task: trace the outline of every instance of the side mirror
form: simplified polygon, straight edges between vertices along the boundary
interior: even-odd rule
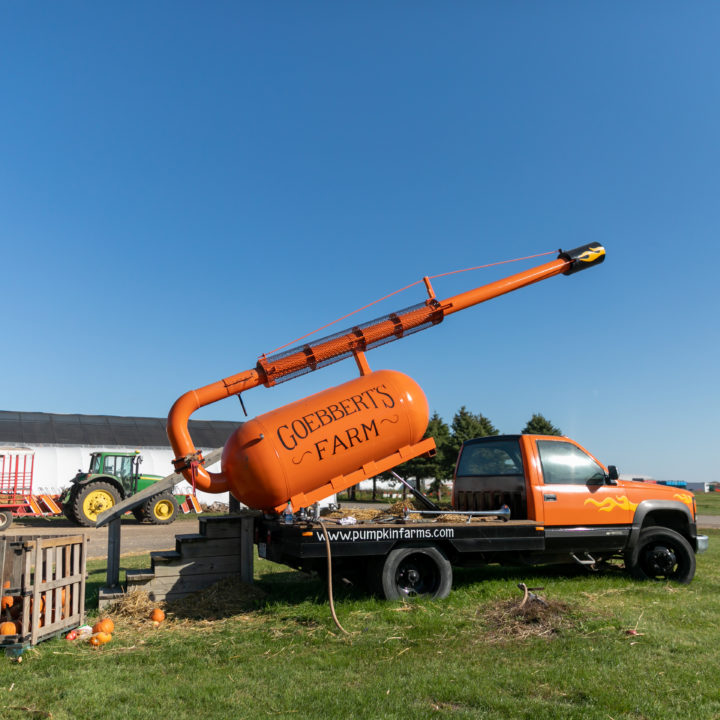
[[[607,475],[608,484],[616,485],[619,478],[617,467],[614,465],[608,465],[608,477]]]

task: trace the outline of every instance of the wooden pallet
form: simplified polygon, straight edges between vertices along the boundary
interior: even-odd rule
[[[0,577],[4,586],[3,595],[13,596],[13,606],[19,613],[17,620],[19,628],[17,635],[0,637],[0,646],[7,649],[16,646],[28,646],[83,624],[84,620],[87,538],[83,533],[71,536],[0,536]]]

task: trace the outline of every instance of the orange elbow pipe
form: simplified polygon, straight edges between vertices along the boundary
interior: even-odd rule
[[[189,417],[197,410],[202,407],[260,385],[262,381],[257,371],[253,369],[186,393],[175,402],[170,411],[166,429],[175,457],[174,463],[187,481],[194,484],[199,490],[214,493],[229,491],[229,485],[224,473],[209,473],[202,464],[198,463],[194,470],[189,466],[192,459],[202,460],[201,455],[192,441],[188,428]]]

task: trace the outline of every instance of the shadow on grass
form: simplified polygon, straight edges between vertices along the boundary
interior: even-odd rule
[[[305,604],[321,606],[328,604],[328,585],[325,577],[290,569],[272,569],[265,572],[260,571],[252,585],[242,584],[238,578],[230,578],[186,598],[168,603],[168,609],[179,618],[210,618],[219,619],[239,614],[276,609],[280,606],[296,607]],[[594,573],[579,565],[547,566],[507,565],[509,566],[489,565],[476,567],[456,567],[453,573],[453,591],[464,591],[484,583],[501,582],[514,588],[519,583],[541,587],[552,581],[581,579],[592,575],[604,574],[615,576],[620,574],[620,570],[611,568]],[[333,576],[333,595],[336,603],[362,601],[375,597],[366,584],[343,572],[335,572]],[[90,568],[86,582],[86,608],[91,611],[97,609],[99,589],[106,584],[106,571],[104,566]],[[147,566],[147,557],[123,558],[121,565],[121,584],[126,569]]]
[[[571,580],[595,576],[617,576],[624,573],[617,567],[610,565],[601,567],[598,571],[594,571],[577,564],[537,566],[531,565],[492,565],[473,567],[462,567],[454,568],[453,579],[453,587],[457,589],[466,588],[476,584],[491,581],[523,582],[535,585],[540,585],[549,580]]]

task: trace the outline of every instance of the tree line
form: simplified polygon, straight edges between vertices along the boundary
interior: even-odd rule
[[[430,458],[424,457],[413,458],[394,469],[403,478],[415,478],[418,489],[438,493],[442,481],[452,478],[457,458],[462,444],[467,440],[479,437],[498,435],[498,431],[490,420],[480,413],[472,413],[463,405],[455,414],[449,426],[435,411],[431,417],[424,438],[434,437],[437,449],[435,456]],[[540,413],[534,413],[521,432],[527,434],[562,435],[562,432]],[[378,476],[380,480],[395,480],[389,472]],[[355,499],[355,488],[351,488],[349,495],[351,499]],[[430,487],[425,488],[425,480],[431,480]],[[373,499],[375,496],[375,479],[373,485]]]

